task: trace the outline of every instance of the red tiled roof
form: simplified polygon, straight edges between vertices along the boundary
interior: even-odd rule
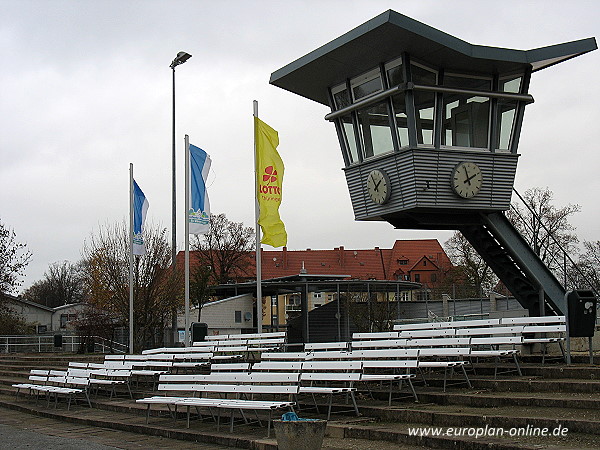
[[[423,271],[440,270],[445,272],[452,267],[450,260],[436,238],[423,240],[397,240],[392,249],[382,249],[378,247],[371,249],[348,250],[342,246],[329,250],[289,250],[285,247],[280,250],[262,250],[262,279],[267,279],[299,274],[303,268],[307,273],[317,275],[347,275],[352,278],[357,279],[396,280],[399,274],[406,274],[412,271]],[[244,274],[237,275],[244,278],[255,278],[255,252],[250,252],[248,260],[248,264]],[[177,255],[178,265],[183,264],[183,251]],[[197,260],[191,253],[190,262],[192,266],[197,265]],[[430,262],[427,266],[420,266],[425,258]],[[406,261],[402,265],[399,261]]]

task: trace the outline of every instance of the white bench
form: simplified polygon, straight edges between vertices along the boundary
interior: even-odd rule
[[[132,375],[132,370],[110,369],[83,369],[70,367],[63,375],[89,379],[90,388],[96,390],[96,396],[101,388],[108,390],[110,399],[117,394],[116,390],[117,386],[126,386],[130,398],[133,398],[129,381]]]
[[[11,385],[17,389],[16,395],[17,397],[21,389],[27,389],[30,395],[35,394],[36,405],[39,399],[39,395],[42,394],[46,396],[48,407],[54,397],[56,409],[59,397],[65,397],[67,400],[67,409],[70,410],[72,400],[76,400],[77,395],[83,394],[90,408],[92,407],[88,394],[89,380],[84,378],[51,375],[52,371],[46,370],[38,370],[34,369],[30,371],[29,380],[33,383],[22,383]]]
[[[265,395],[279,397],[283,395],[290,397],[298,393],[299,374],[231,372],[223,372],[204,375],[164,375],[160,377],[159,391],[192,393],[198,394],[234,395],[238,398],[225,398],[156,396],[138,400],[135,402],[147,405],[147,422],[150,414],[150,406],[154,404],[166,405],[169,410],[174,406],[176,415],[177,406],[185,406],[187,410],[187,424],[189,428],[190,410],[194,406],[200,415],[200,408],[204,407],[210,410],[214,409],[218,410],[217,423],[217,430],[220,425],[220,410],[227,410],[231,412],[230,429],[233,433],[234,419],[234,411],[240,411],[244,422],[249,423],[244,415],[245,410],[262,411],[269,411],[268,424],[268,436],[270,432],[273,411],[284,408],[293,410],[295,402],[291,401],[271,400],[248,400],[242,396]]]
[[[350,342],[326,342],[324,343],[308,343],[304,344],[304,350],[306,351],[333,350],[337,350],[341,351],[350,349]]]

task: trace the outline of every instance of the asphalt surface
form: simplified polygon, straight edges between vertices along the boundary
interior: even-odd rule
[[[72,450],[79,450],[84,448],[88,450],[109,450],[119,448],[92,442],[88,440],[68,438],[48,435],[38,432],[18,428],[13,426],[0,424],[0,449],[23,449]]]
[[[228,449],[228,447],[183,441],[95,427],[84,426],[28,414],[16,411],[0,408],[0,450],[26,449],[61,450],[81,450],[146,449],[150,450],[163,449],[180,449],[184,450],[199,449],[203,450]]]

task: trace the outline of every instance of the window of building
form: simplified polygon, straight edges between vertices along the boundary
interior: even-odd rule
[[[443,98],[444,119],[442,129],[442,145],[464,147],[488,148],[488,144],[490,113],[490,97],[465,94],[444,93]],[[488,78],[446,74],[443,83],[446,87],[486,91],[490,91],[492,86],[492,80]]]
[[[357,77],[353,78],[350,82],[352,91],[353,100],[356,101],[375,93],[383,90],[383,87],[380,70],[377,68]]]
[[[420,301],[424,301],[431,300],[431,296],[429,291],[425,290],[420,290],[422,291],[417,291],[417,300]]]
[[[436,97],[435,93],[426,91],[420,91],[416,90],[414,93],[414,102],[416,114],[417,126],[417,140],[418,144],[429,145],[433,145],[433,137],[435,110],[435,101]],[[412,81],[416,84],[433,86],[437,84],[437,72],[424,66],[413,63],[409,66],[411,67]]]
[[[416,282],[420,282],[420,273],[419,275],[418,273],[414,275],[414,281]]]
[[[518,101],[506,99],[498,99],[498,107],[497,128],[498,126],[497,141],[495,144],[495,148],[500,151],[509,151],[512,138],[512,134]],[[499,90],[502,91],[512,93],[520,93],[522,81],[522,76],[500,79]]]
[[[68,322],[75,320],[76,320],[76,314],[61,314],[60,319],[60,328],[66,328]]]
[[[427,266],[427,260],[423,260],[423,266]]]
[[[359,131],[365,159],[392,151],[394,151],[387,100],[357,111],[358,116]]]
[[[430,279],[432,283],[438,282],[437,281],[437,275],[436,273],[432,273]]]
[[[399,265],[408,265],[408,260],[406,259],[402,259],[398,260]]]
[[[339,118],[344,137],[344,143],[347,150],[346,152],[350,163],[359,162],[358,149],[356,141],[355,128],[353,118],[351,114]],[[334,105],[336,109],[341,109],[345,107],[350,106],[352,102],[346,85],[345,83],[336,86],[331,90],[334,101]]]
[[[235,311],[234,314],[234,322],[237,323],[242,323],[242,311]]]
[[[401,291],[403,292],[396,293],[394,294],[396,302],[397,301],[409,301],[409,292],[407,291]]]

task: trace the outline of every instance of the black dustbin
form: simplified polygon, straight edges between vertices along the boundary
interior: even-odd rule
[[[206,323],[192,323],[192,342],[197,342],[204,341],[208,333],[208,327]]]
[[[568,292],[567,296],[569,329],[569,335],[572,337],[593,337],[595,333],[597,300],[592,290],[576,290]]]
[[[57,334],[53,336],[54,340],[54,347],[59,348],[59,347],[62,348],[63,346],[63,337],[61,334]]]

